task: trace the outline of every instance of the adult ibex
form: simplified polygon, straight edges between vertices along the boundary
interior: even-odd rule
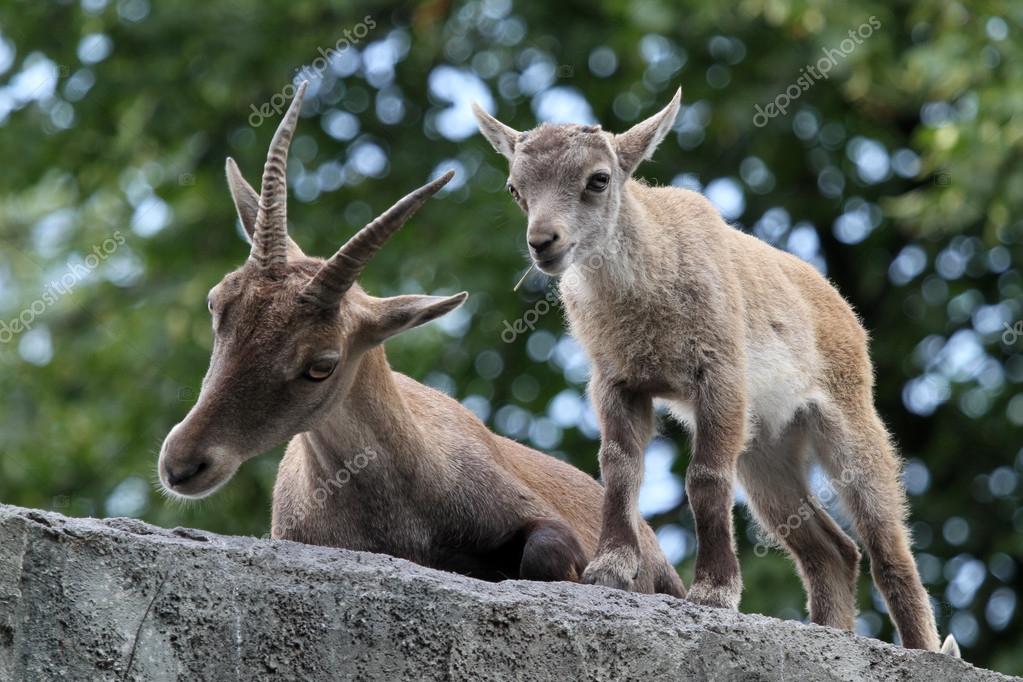
[[[165,439],[159,458],[159,476],[166,489],[178,497],[205,497],[226,483],[244,461],[291,439],[279,469],[273,497],[272,536],[301,542],[384,553],[485,579],[577,580],[598,543],[602,488],[588,476],[565,463],[490,432],[472,412],[450,398],[390,369],[381,343],[389,337],[439,317],[460,305],[467,295],[376,298],[365,293],[355,281],[372,257],[420,206],[451,179],[450,172],[408,195],[357,233],[328,261],[306,256],[286,232],[286,159],[305,89],[303,84],[272,139],[258,196],[229,158],[226,172],[239,217],[252,242],[249,260],[211,290],[208,301],[214,332],[213,356],[196,405]],[[633,587],[638,591],[683,595],[682,581],[662,554],[652,530],[644,523],[637,528],[640,555]]]
[[[594,363],[590,391],[603,430],[599,457],[606,488],[601,537],[597,554],[584,572],[583,581],[630,589],[641,552],[637,496],[643,471],[643,449],[654,428],[654,399],[663,400],[695,437],[686,483],[698,539],[694,581],[687,598],[703,604],[737,609],[742,585],[732,528],[733,484],[738,475],[759,524],[794,556],[806,589],[811,620],[846,630],[854,627],[859,550],[808,490],[807,469],[817,460],[835,481],[870,557],[873,576],[907,648],[939,649],[933,613],[910,550],[899,459],[873,404],[873,375],[864,328],[842,296],[810,265],[728,225],[703,195],[675,187],[651,187],[631,177],[671,129],[680,105],[681,90],[664,110],[617,136],[595,126],[546,124],[527,132],[515,131],[476,106],[481,133],[510,162],[509,191],[528,217],[527,241],[531,258],[544,273],[560,276],[568,323]]]

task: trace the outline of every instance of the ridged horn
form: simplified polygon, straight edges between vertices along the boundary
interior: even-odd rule
[[[325,309],[335,308],[369,262],[391,236],[432,196],[452,179],[454,171],[450,171],[405,196],[349,239],[322,267],[304,289],[304,296]]]
[[[300,112],[303,99],[308,83],[304,81],[299,85],[291,104],[273,136],[268,152],[261,184],[258,210],[250,255],[263,269],[273,270],[282,268],[287,263],[287,164],[288,152]]]

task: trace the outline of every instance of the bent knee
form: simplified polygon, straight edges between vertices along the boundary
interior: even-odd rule
[[[523,550],[520,568],[520,579],[544,581],[567,581],[578,582],[588,561],[575,531],[564,522],[554,519],[540,519],[530,522],[526,529],[527,537]]]
[[[659,570],[654,582],[654,593],[665,594],[680,598],[685,598],[686,594],[686,590],[683,581],[672,565],[665,560],[664,564]]]
[[[837,548],[842,560],[848,568],[857,569],[862,558],[861,552],[856,544],[849,537],[842,537],[837,544]]]

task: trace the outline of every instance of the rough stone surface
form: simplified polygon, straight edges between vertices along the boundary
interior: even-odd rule
[[[596,587],[511,581],[495,585],[424,568],[391,557],[180,529],[168,530],[127,519],[69,519],[56,514],[0,505],[0,680],[340,680],[927,680],[1004,680],[1011,679],[938,654],[913,652],[832,629],[702,607],[668,597],[637,595]]]

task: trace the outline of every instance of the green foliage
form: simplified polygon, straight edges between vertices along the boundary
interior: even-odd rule
[[[567,458],[596,475],[593,424],[569,418],[586,381],[556,305],[536,320],[536,330],[505,343],[505,323],[525,318],[549,290],[537,275],[517,294],[510,290],[524,269],[524,220],[503,191],[506,165],[479,136],[454,135],[439,75],[449,66],[462,75],[455,99],[485,83],[503,121],[526,130],[546,107],[585,102],[605,128],[619,131],[658,109],[681,83],[686,106],[680,125],[640,173],[653,182],[698,185],[732,209],[735,224],[817,263],[856,306],[873,336],[879,407],[905,453],[918,557],[945,631],[954,629],[969,660],[1007,672],[1022,672],[1020,593],[1023,336],[1008,333],[1023,314],[1020,256],[1023,237],[1023,5],[1008,2],[747,0],[741,3],[610,0],[600,4],[425,1],[417,4],[299,0],[195,2],[21,0],[0,6],[0,309],[0,389],[0,501],[81,515],[133,514],[162,525],[190,525],[228,533],[265,534],[276,459],[271,453],[248,462],[224,492],[187,507],[161,498],[153,489],[156,452],[163,437],[195,400],[210,349],[205,292],[246,257],[221,169],[229,154],[255,182],[278,114],[259,124],[258,110],[343,37],[359,71],[317,73],[290,165],[293,234],[308,252],[327,255],[366,220],[446,164],[460,169],[455,189],[426,206],[369,267],[361,281],[373,294],[470,291],[469,314],[410,333],[387,345],[393,367],[468,401],[497,429]],[[774,552],[760,559],[743,540],[744,610],[803,618],[801,588],[787,559]],[[663,431],[681,452],[651,490],[651,519],[691,576],[692,521],[677,493],[688,459],[684,434],[667,422]],[[890,640],[893,632],[864,576],[861,593],[864,631]],[[788,110],[757,125],[755,106],[765,107],[796,83]],[[831,50],[842,50],[825,78],[798,81]],[[33,329],[8,335],[2,331],[23,315]],[[840,46],[866,24],[852,51]],[[739,512],[740,538],[749,524]]]

